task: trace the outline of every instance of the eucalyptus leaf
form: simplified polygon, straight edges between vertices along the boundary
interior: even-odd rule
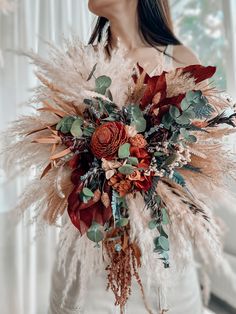
[[[187,92],[186,97],[186,98],[188,101],[189,102],[198,102],[198,100],[202,97],[202,93],[199,89],[198,91],[191,91]]]
[[[87,237],[92,241],[96,243],[97,243],[103,240],[104,236],[103,232],[101,230],[102,226],[95,222],[93,222],[92,226],[88,229],[87,233]]]
[[[160,236],[162,236],[168,239],[168,236],[164,229],[162,225],[158,225],[158,230],[160,234]]]
[[[160,205],[161,201],[161,197],[160,196],[156,194],[154,197],[155,201],[156,204],[159,205]]]
[[[95,130],[95,128],[91,126],[89,126],[85,128],[84,127],[83,132],[84,136],[86,136],[90,137],[93,133]]]
[[[181,125],[186,125],[190,124],[190,120],[189,117],[183,114],[180,116],[180,117],[175,119],[176,122]]]
[[[137,166],[139,162],[138,159],[139,158],[133,157],[129,157],[128,159],[128,163],[134,166]]]
[[[194,106],[193,109],[195,113],[196,118],[200,119],[209,118],[210,118],[212,114],[215,110],[208,102],[207,100],[203,100]]]
[[[137,119],[135,118],[143,117],[143,113],[139,106],[135,104],[131,104],[130,107],[129,106],[131,112],[132,118]]]
[[[95,82],[96,86],[96,92],[101,94],[104,95],[105,95],[105,94],[107,90],[111,85],[112,81],[110,77],[104,75],[99,77],[98,77]]]
[[[81,119],[76,119],[73,123],[71,127],[71,130],[70,131],[73,136],[78,138],[82,136],[83,135],[83,131],[82,131],[81,127],[83,123],[83,120]]]
[[[122,159],[127,158],[130,156],[130,143],[126,143],[122,145],[119,148],[118,153],[118,157]]]
[[[94,193],[89,189],[90,188],[84,187],[82,191],[85,196],[88,197],[93,197],[94,195]]]
[[[177,131],[173,132],[171,138],[170,137],[170,142],[175,143],[177,143],[179,139],[179,133],[180,132]]]
[[[56,130],[59,131],[62,125],[62,123],[63,119],[62,119],[57,123],[56,128]]]
[[[163,225],[167,225],[169,222],[168,214],[167,213],[166,208],[162,208],[161,210],[162,214],[162,221]]]
[[[160,254],[164,253],[163,252],[163,250],[161,246],[157,245],[155,245],[154,253],[155,252],[156,252]]]
[[[180,131],[181,135],[185,138],[186,138],[190,135],[189,131],[184,128],[181,128]]]
[[[119,227],[124,227],[128,225],[129,221],[129,219],[127,218],[122,218],[116,222],[116,225]]]
[[[60,131],[65,134],[70,132],[72,125],[75,120],[75,118],[71,116],[67,116],[69,117],[64,117],[61,121],[60,127]]]
[[[91,198],[90,196],[86,196],[82,193],[80,193],[80,198],[83,203],[87,204],[89,200],[90,202]]]
[[[156,157],[161,157],[165,155],[163,152],[155,152],[154,155]]]
[[[191,105],[191,103],[190,105],[186,97],[182,100],[181,104],[181,108],[183,111],[188,110]]]
[[[163,250],[159,243],[159,236],[154,239],[155,251],[157,251],[161,252]]]
[[[189,109],[183,112],[183,114],[186,118],[193,119],[197,116],[196,115],[193,109],[191,109],[193,108]]]
[[[128,175],[133,173],[135,169],[134,168],[132,165],[127,164],[123,166],[122,165],[119,169],[118,167],[118,171],[122,174]]]
[[[169,111],[170,116],[174,119],[178,118],[180,116],[180,112],[178,108],[175,106],[171,105]]]
[[[164,251],[168,251],[169,249],[169,241],[166,237],[162,236],[161,235],[158,239],[158,242],[161,247]]]
[[[140,133],[145,132],[147,125],[147,124],[146,120],[142,117],[135,119],[132,120],[131,125],[132,127],[133,125],[136,129],[138,133]]]
[[[167,261],[169,260],[169,254],[165,251],[163,251],[161,255],[164,260]]]
[[[145,132],[147,125],[147,123],[143,115],[143,113],[139,106],[135,104],[134,106],[133,104],[128,107],[128,108],[130,112],[131,118],[131,123],[130,125],[135,127],[138,133],[140,133]]]
[[[152,230],[156,228],[158,224],[156,220],[151,220],[148,224],[149,229]]]
[[[187,142],[193,143],[196,143],[197,141],[197,137],[193,135],[190,135],[186,138]]]
[[[171,114],[167,113],[163,116],[162,120],[162,124],[163,124],[165,128],[169,130],[174,121],[174,119],[169,115]]]

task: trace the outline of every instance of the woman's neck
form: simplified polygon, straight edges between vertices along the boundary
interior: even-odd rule
[[[136,2],[131,1],[129,6],[126,11],[122,10],[119,11],[114,15],[109,18],[110,22],[111,38],[111,46],[116,47],[120,44],[125,47],[127,51],[131,51],[144,46],[144,44],[140,35],[139,30]]]

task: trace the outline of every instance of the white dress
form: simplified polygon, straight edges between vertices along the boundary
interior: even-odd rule
[[[114,297],[111,291],[106,291],[106,280],[105,273],[95,276],[89,284],[84,306],[82,309],[80,304],[78,304],[79,278],[79,264],[78,267],[78,280],[76,280],[71,288],[63,308],[60,308],[65,282],[65,278],[62,271],[58,271],[55,263],[52,276],[52,281],[49,310],[48,314],[98,314],[118,314],[120,309],[114,306]],[[203,309],[200,288],[196,270],[194,266],[189,266],[182,275],[179,276],[168,293],[168,300],[169,309],[168,314],[203,314]],[[134,280],[132,290],[132,294],[128,302],[126,309],[126,314],[145,314],[147,312],[144,306],[142,296],[139,288]],[[147,296],[148,302],[153,314],[159,314],[159,302],[158,287],[157,283],[153,282]],[[167,56],[164,56],[165,63],[164,66],[164,70],[169,70],[173,67],[171,58]],[[172,53],[172,47],[168,46],[166,53],[171,56]],[[161,70],[158,65],[152,75],[157,74]]]

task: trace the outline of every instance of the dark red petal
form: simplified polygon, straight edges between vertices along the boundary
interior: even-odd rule
[[[164,71],[160,76],[154,76],[150,78],[149,79],[143,96],[141,100],[141,108],[145,108],[147,105],[151,104],[154,97],[157,93],[160,93],[161,94],[160,101],[166,97],[166,87],[167,89],[165,73]]]
[[[190,73],[192,77],[196,78],[195,79],[196,84],[197,83],[201,82],[210,78],[214,75],[216,71],[216,67],[210,66],[204,67],[206,66],[198,65],[191,65],[184,68],[183,69],[183,73]]]

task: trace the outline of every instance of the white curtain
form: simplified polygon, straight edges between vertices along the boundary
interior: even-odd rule
[[[6,14],[0,13],[0,49],[3,53],[4,66],[0,68],[0,129],[4,129],[9,121],[14,119],[18,113],[23,112],[22,103],[26,101],[31,94],[30,89],[38,85],[28,59],[17,55],[16,51],[28,51],[32,49],[42,55],[47,56],[47,48],[44,41],[49,41],[58,44],[62,44],[62,37],[69,38],[73,36],[79,36],[84,42],[88,40],[91,25],[94,18],[87,10],[87,0],[19,0],[15,2],[15,10]],[[45,314],[47,310],[48,297],[50,286],[50,273],[54,256],[58,232],[55,228],[51,230],[35,230],[34,226],[27,227],[29,216],[16,228],[10,228],[9,211],[16,201],[17,198],[28,178],[23,178],[6,183],[6,179],[0,172],[0,292],[0,314]],[[43,233],[35,243],[34,236]]]
[[[227,82],[227,89],[231,96],[232,95],[236,100],[236,44],[236,21],[235,17],[236,11],[236,1],[234,0],[226,0],[228,1],[223,1],[223,6],[225,18],[224,20],[227,39],[227,52],[226,56],[227,64],[226,68]]]

